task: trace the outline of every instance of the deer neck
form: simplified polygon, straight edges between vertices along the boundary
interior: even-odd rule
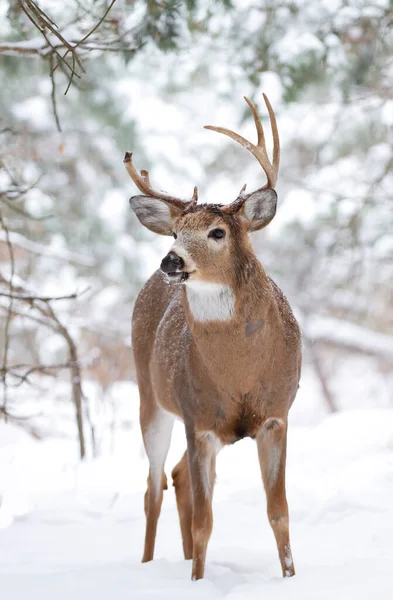
[[[246,393],[257,385],[261,361],[259,355],[270,339],[269,333],[274,312],[272,294],[269,280],[260,263],[249,269],[249,275],[244,281],[231,284],[189,284],[184,285],[183,296],[187,319],[199,357],[211,379],[222,389],[237,394]]]
[[[186,285],[186,299],[188,306],[191,319],[198,323],[218,322],[221,323],[231,321],[235,314],[235,294],[232,288],[226,284],[210,282],[194,281]]]
[[[209,328],[219,328],[221,332],[226,327],[233,329],[235,325],[243,324],[243,321],[249,322],[254,319],[262,318],[263,314],[268,310],[271,291],[267,276],[260,262],[255,258],[246,267],[241,276],[228,283],[221,283],[198,281],[191,281],[186,284],[183,299],[186,306],[188,318],[194,332],[205,331]]]

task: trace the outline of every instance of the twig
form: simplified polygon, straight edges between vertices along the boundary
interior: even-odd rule
[[[49,214],[42,217],[38,217],[34,216],[26,211],[17,206],[14,205],[11,201],[6,198],[0,193],[0,200],[12,211],[31,220],[36,221],[43,221],[52,218],[55,215]]]
[[[53,325],[50,321],[41,319],[40,318],[29,313],[25,313],[21,311],[16,309],[12,309],[11,314],[12,317],[21,317],[47,328],[56,333],[58,333],[58,331]],[[0,310],[4,307],[0,306]]]
[[[60,364],[48,365],[37,365],[28,367],[28,365],[23,365],[9,366],[7,371],[10,376],[18,379],[18,382],[11,387],[20,387],[24,383],[29,383],[29,376],[33,373],[38,372],[45,375],[54,375],[49,372],[53,370],[55,371],[72,368],[74,365],[70,362]],[[26,372],[22,374],[17,373],[13,372],[22,368],[22,367],[27,368]],[[1,369],[1,376],[5,376]]]
[[[51,83],[52,85],[51,94],[52,108],[58,132],[62,132],[62,130],[57,110],[56,95],[56,85],[54,75],[54,61],[53,52],[50,55],[49,67]],[[73,73],[71,75],[70,81],[72,81]]]
[[[13,181],[13,185],[4,190],[0,190],[0,197],[6,196],[9,200],[14,199],[19,199],[19,197],[25,194],[32,189],[36,187],[39,182],[41,178],[41,174],[31,185],[26,186],[22,186],[17,184],[14,179],[12,174],[9,169],[8,170],[6,166],[3,162],[2,167],[7,173]]]
[[[52,85],[52,105],[57,127],[60,132],[61,129],[56,106],[54,73],[57,68],[62,65],[66,67],[70,72],[68,84],[64,93],[66,96],[71,86],[75,76],[80,78],[77,68],[81,73],[85,73],[85,70],[77,52],[77,48],[83,47],[84,43],[91,37],[104,21],[117,0],[112,0],[102,16],[92,29],[77,42],[70,42],[64,38],[55,22],[44,12],[34,0],[20,0],[20,5],[22,10],[34,26],[42,35],[46,42],[46,46],[34,49],[22,46],[18,48],[15,46],[9,48],[15,52],[23,52],[31,54],[37,53],[44,54],[50,47],[50,74]],[[56,38],[60,44],[53,43],[47,32]],[[65,59],[70,52],[72,59],[72,65]],[[64,55],[60,54],[58,48],[65,48]],[[6,51],[6,46],[0,47],[0,51]],[[57,58],[57,65],[54,64],[55,55]]]
[[[0,223],[5,232],[6,240],[9,254],[11,269],[11,273],[9,281],[9,291],[10,295],[8,308],[4,332],[4,340],[3,363],[4,374],[3,379],[3,408],[6,412],[8,399],[7,378],[7,369],[9,345],[9,332],[12,316],[12,312],[14,299],[12,297],[14,289],[13,285],[13,281],[15,270],[15,260],[13,248],[10,239],[8,228],[4,221],[2,214],[0,213]],[[5,421],[7,416],[5,411],[4,415]]]
[[[112,0],[112,1],[103,15],[96,25],[76,44],[75,48],[79,46],[83,43],[95,32],[105,19],[112,7],[116,1],[117,0]]]
[[[30,433],[35,439],[40,440],[42,436],[38,432],[34,427],[25,422],[25,421],[33,417],[30,415],[27,417],[22,417],[14,415],[9,412],[2,407],[0,407],[0,416],[3,415],[5,420],[12,420],[17,426],[21,427]],[[38,414],[33,416],[39,416]]]
[[[73,79],[75,72],[75,53],[73,53],[72,56],[73,63],[72,66],[73,70],[70,77],[66,90],[65,90],[64,94],[65,96],[68,92],[73,81]]]
[[[38,47],[18,46],[17,43],[8,43],[4,42],[0,44],[0,54],[11,56],[19,55],[34,56],[40,56],[45,58],[54,51],[64,49],[64,45],[61,43],[49,45],[48,43]],[[80,49],[91,51],[95,50],[105,52],[134,52],[146,44],[146,42],[139,42],[129,46],[124,44],[120,45],[115,45],[120,40],[116,39],[111,42],[101,43],[99,41],[90,43],[83,43],[80,47]],[[78,41],[71,41],[69,45],[76,45]],[[67,68],[72,71],[72,66],[67,63]],[[54,66],[54,72],[58,68],[58,64]],[[81,77],[76,72],[75,74],[79,78]],[[6,130],[1,130],[0,133],[2,133]]]
[[[46,40],[48,46],[52,48],[58,57],[60,61],[68,67],[72,71],[71,67],[67,62],[60,54],[49,38],[45,30],[46,28],[61,42],[63,47],[69,48],[72,53],[73,49],[71,45],[61,34],[55,27],[57,27],[49,17],[39,9],[35,3],[30,0],[21,0],[20,5],[24,13],[32,23],[40,32]],[[84,71],[82,65],[80,65],[81,70]],[[41,16],[45,15],[46,20]],[[79,64],[79,59],[76,60]],[[27,8],[23,5],[26,4]]]
[[[95,26],[91,29],[89,33],[84,36],[81,40],[74,45],[73,53],[72,54],[74,71],[71,75],[68,85],[64,93],[66,96],[68,92],[73,80],[73,76],[75,71],[75,64],[76,48],[83,44],[99,27],[106,17],[112,7],[117,0],[112,0],[111,4],[110,4],[102,17]],[[64,59],[69,51],[68,49],[63,56]]]
[[[77,292],[68,295],[60,296],[42,296],[23,294],[12,294],[0,291],[0,296],[11,298],[17,300],[31,302],[38,301],[47,302],[63,300],[69,300],[78,298],[91,289],[88,287],[79,293]]]
[[[42,370],[52,370],[50,369],[59,370],[68,368],[73,365],[70,361],[65,363],[62,363],[46,365],[46,364],[32,366],[27,364],[23,363],[12,365],[8,365],[8,372],[24,369],[28,368],[28,375],[35,371]],[[0,373],[2,373],[4,369],[0,369]],[[13,375],[17,375],[14,372]]]
[[[79,441],[80,454],[81,460],[86,456],[86,451],[83,422],[83,403],[84,395],[81,380],[82,379],[80,361],[79,363],[77,347],[73,339],[65,325],[59,319],[50,303],[53,298],[40,298],[36,296],[28,296],[22,293],[18,299],[30,304],[44,319],[39,319],[30,315],[25,315],[26,317],[42,324],[63,337],[68,346],[69,354],[70,375],[72,392],[72,397],[75,408],[76,421],[77,425]],[[3,362],[3,375],[4,389],[6,389],[6,379],[8,371],[7,366],[7,362]],[[25,374],[24,381],[26,381],[29,374]],[[8,319],[10,314],[8,310]],[[13,297],[10,302],[14,301]],[[19,290],[24,290],[19,287]]]

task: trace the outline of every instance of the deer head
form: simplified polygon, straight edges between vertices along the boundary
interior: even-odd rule
[[[132,162],[132,154],[126,153],[124,160],[127,171],[143,195],[134,196],[130,200],[131,206],[141,223],[150,230],[161,235],[173,235],[175,242],[170,251],[161,263],[161,269],[166,273],[169,280],[175,282],[196,282],[223,283],[235,286],[237,281],[245,275],[247,259],[254,256],[251,249],[248,233],[262,229],[273,219],[276,211],[277,195],[274,189],[278,174],[280,149],[277,125],[274,112],[267,97],[263,95],[269,114],[274,143],[272,164],[267,156],[263,127],[255,106],[252,101],[245,97],[253,116],[257,132],[257,145],[253,144],[238,134],[228,129],[210,126],[204,127],[231,137],[252,153],[259,162],[267,177],[267,184],[251,193],[245,194],[245,184],[237,198],[229,205],[213,204],[197,205],[198,194],[196,186],[191,200],[186,201],[152,189],[147,170],[142,170],[139,174]]]

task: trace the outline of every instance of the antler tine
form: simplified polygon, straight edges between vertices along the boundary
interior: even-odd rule
[[[256,145],[252,143],[239,134],[226,128],[211,126],[205,126],[205,128],[226,135],[240,144],[252,153],[261,165],[267,177],[267,184],[263,187],[274,189],[277,179],[279,163],[280,148],[278,130],[275,115],[267,97],[264,93],[263,95],[269,114],[273,137],[274,144],[273,153],[273,164],[269,160],[266,149],[265,138],[262,124],[256,108],[253,102],[249,98],[244,97],[252,113],[258,136],[258,140]]]
[[[255,125],[256,127],[258,138],[257,145],[263,147],[261,146],[265,147],[265,139],[264,132],[260,117],[255,106],[255,105],[248,97],[244,96],[244,99],[250,108],[251,111],[253,116]]]
[[[273,109],[267,96],[263,93],[264,100],[269,113],[270,122],[272,131],[273,139],[273,168],[276,173],[276,180],[277,178],[280,161],[280,143],[277,124],[275,114]]]
[[[144,195],[161,200],[177,208],[184,210],[193,206],[197,203],[198,197],[198,189],[195,185],[191,200],[187,201],[169,195],[163,192],[158,192],[153,189],[150,182],[148,170],[142,169],[139,174],[132,161],[132,153],[126,152],[123,161],[127,171],[133,181],[138,188]]]
[[[251,151],[255,146],[245,138],[239,134],[233,131],[226,128],[214,126],[207,125],[203,128],[210,130],[226,135],[237,142],[243,146],[247,149]]]
[[[151,187],[149,176],[149,172],[147,170],[143,169],[142,168],[140,174],[141,178],[148,188],[152,188]]]
[[[193,195],[190,202],[191,206],[193,206],[197,204],[198,198],[198,187],[196,186],[194,186]]]

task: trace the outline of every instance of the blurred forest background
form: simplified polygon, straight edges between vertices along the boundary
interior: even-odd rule
[[[261,173],[255,161],[237,145],[202,129],[204,124],[227,126],[254,138],[253,123],[242,96],[250,96],[263,112],[262,91],[268,95],[277,116],[282,143],[278,214],[268,229],[254,238],[255,248],[268,273],[278,282],[293,306],[303,330],[306,371],[315,379],[318,401],[333,412],[347,406],[393,406],[393,6],[391,0],[193,0],[39,1],[0,0],[0,367],[1,371],[0,416],[40,438],[66,430],[65,421],[58,422],[58,414],[70,415],[69,435],[79,432],[79,454],[100,454],[104,438],[112,436],[117,420],[123,418],[113,384],[133,379],[130,327],[131,306],[143,282],[156,267],[170,242],[143,230],[130,213],[127,199],[136,191],[123,166],[124,151],[133,151],[136,166],[148,169],[155,184],[181,197],[198,184],[201,201],[230,203],[246,181],[250,189],[260,183]]]

